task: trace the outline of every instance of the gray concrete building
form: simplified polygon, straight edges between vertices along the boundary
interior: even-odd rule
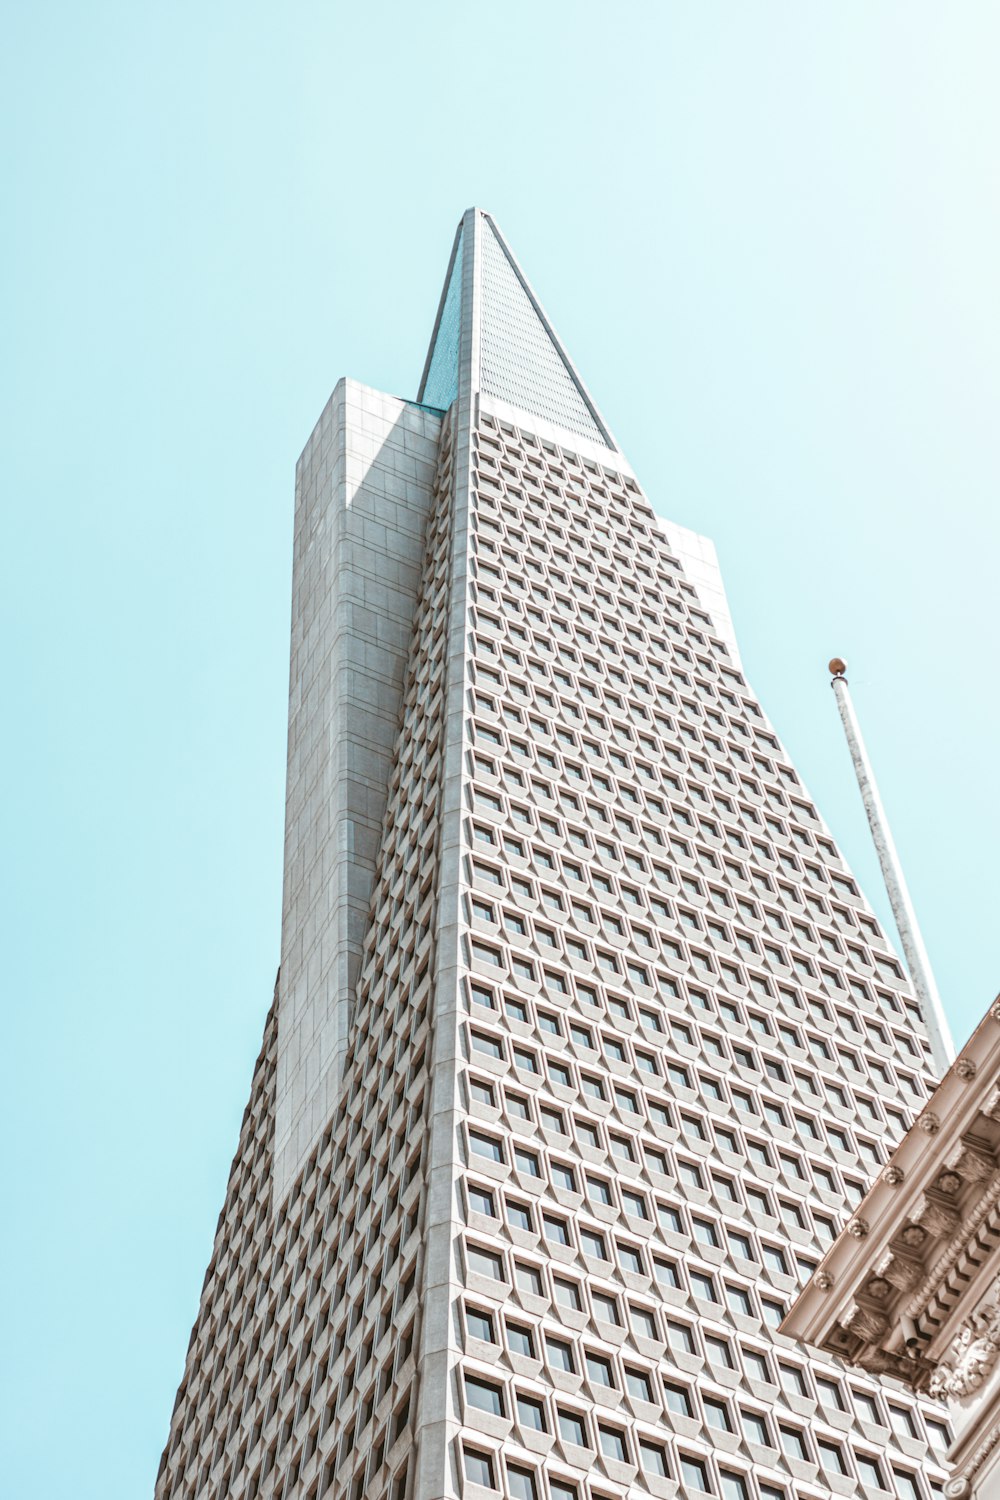
[[[898,961],[745,679],[712,544],[658,517],[490,215],[469,209],[458,227],[418,399],[409,402],[342,380],[297,465],[283,928],[280,972],[156,1487],[157,1500],[612,1500],[635,1495],[733,1500],[816,1500],[838,1494],[925,1500],[942,1491],[947,1433],[941,1408],[923,1393],[804,1349],[778,1330],[788,1308],[925,1102],[934,1081],[927,1026]]]

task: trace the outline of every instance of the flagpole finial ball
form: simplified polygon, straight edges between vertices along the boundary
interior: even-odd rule
[[[842,677],[846,674],[847,668],[847,662],[837,656],[830,660],[828,665],[831,675],[835,677]]]

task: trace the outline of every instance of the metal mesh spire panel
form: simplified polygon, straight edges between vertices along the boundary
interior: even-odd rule
[[[598,443],[608,441],[581,392],[551,334],[488,218],[484,218],[482,246],[481,384],[482,392]]]
[[[457,396],[459,351],[461,324],[461,301],[463,254],[463,233],[460,227],[450,271],[421,393],[422,402],[446,411]]]

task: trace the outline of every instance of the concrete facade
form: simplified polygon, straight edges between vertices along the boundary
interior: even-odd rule
[[[293,574],[288,754],[275,1152],[275,1194],[282,1200],[332,1113],[344,1062],[402,704],[403,683],[423,562],[423,545],[437,459],[440,417],[346,379],[335,390],[297,465]]]

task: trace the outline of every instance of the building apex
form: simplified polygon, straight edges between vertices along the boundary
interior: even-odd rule
[[[463,390],[493,404],[501,414],[525,414],[545,422],[565,434],[617,452],[616,443],[492,215],[477,206],[465,211],[456,232],[417,400],[445,411]]]

